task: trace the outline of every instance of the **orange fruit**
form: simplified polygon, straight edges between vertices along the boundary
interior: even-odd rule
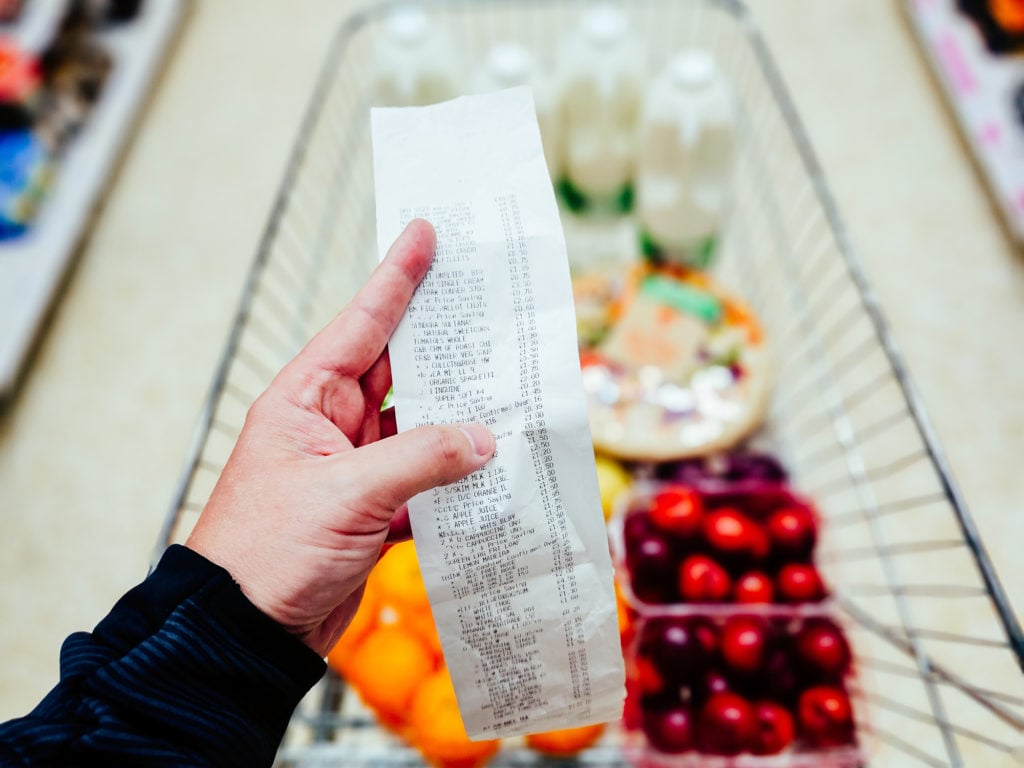
[[[348,680],[357,689],[365,703],[377,712],[386,725],[397,725],[404,721],[414,697],[422,683],[436,670],[436,658],[418,637],[402,626],[392,625],[375,628],[358,644],[345,665]]]
[[[498,751],[500,740],[471,741],[466,733],[449,673],[447,668],[443,667],[422,683],[413,700],[410,718],[409,737],[428,762],[437,768],[480,768]]]
[[[543,754],[551,756],[565,757],[574,755],[596,743],[604,731],[606,724],[598,724],[526,735],[527,746]]]
[[[619,585],[618,581],[614,581],[614,589],[616,601],[617,618],[620,635],[624,642],[631,637],[632,629],[632,610]]]
[[[338,641],[328,654],[327,659],[328,664],[340,675],[347,676],[350,661],[357,647],[370,632],[376,627],[379,608],[376,595],[374,590],[366,589],[358,608],[348,626]]]
[[[415,548],[412,540],[393,545],[374,567],[370,577],[379,595],[381,605],[391,607],[400,614],[412,612],[429,611],[429,600],[420,571]]]
[[[419,612],[402,617],[401,622],[417,635],[434,656],[439,665],[443,660],[443,650],[432,614],[429,610],[424,612]]]

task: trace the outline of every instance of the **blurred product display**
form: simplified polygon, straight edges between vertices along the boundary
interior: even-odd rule
[[[91,110],[98,100],[113,65],[112,57],[97,38],[92,24],[87,22],[87,17],[71,17],[63,24],[57,37],[45,50],[39,63],[44,86],[37,124],[39,132],[47,136],[53,145],[59,147],[72,139],[85,123]]]
[[[72,26],[115,24],[133,20],[140,13],[144,0],[74,0],[67,16],[67,22]]]
[[[0,133],[0,240],[19,236],[29,227],[45,194],[51,173],[51,154],[47,146],[28,130],[6,130]]]
[[[0,132],[24,130],[31,127],[39,107],[40,95],[40,73],[38,63],[33,55],[21,49],[10,40],[0,40]]]
[[[989,51],[996,54],[1017,53],[1024,51],[1024,3],[1019,0],[956,0],[956,8],[973,22],[982,36]]]
[[[713,255],[722,217],[729,198],[736,130],[732,94],[709,51],[693,50],[676,55],[647,91],[641,119],[636,182],[637,214],[646,252],[655,261],[668,261],[701,268],[709,266]]]
[[[0,222],[0,399],[10,393],[56,289],[105,186],[184,13],[185,5],[181,0],[75,0],[68,2],[28,0],[6,6],[11,10],[0,27],[0,172],[3,176]]]
[[[904,0],[902,5],[910,26],[939,85],[995,207],[1000,214],[1010,235],[1018,245],[1024,244],[1024,57],[1024,2],[1016,0]]]

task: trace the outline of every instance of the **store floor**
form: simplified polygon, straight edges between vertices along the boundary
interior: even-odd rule
[[[348,4],[332,0],[222,0],[192,4],[194,10],[18,396],[0,423],[0,652],[0,720],[26,712],[56,681],[58,648],[68,632],[92,627],[121,593],[143,577],[199,412],[330,33]],[[1005,584],[1018,605],[1024,601],[1024,561],[1017,554],[1024,535],[1024,517],[1018,517],[1024,484],[1018,461],[1024,442],[1024,264],[1003,234],[894,3],[847,0],[808,4],[797,0],[757,0],[755,12],[797,103],[849,228]]]

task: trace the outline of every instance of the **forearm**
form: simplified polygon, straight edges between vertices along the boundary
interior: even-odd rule
[[[61,681],[29,716],[0,725],[0,760],[36,766],[102,762],[113,765],[270,765],[294,706],[323,673],[325,664],[310,650],[250,604],[226,572],[188,549],[174,546],[147,580],[123,597],[92,634],[77,633],[69,637],[61,650]]]

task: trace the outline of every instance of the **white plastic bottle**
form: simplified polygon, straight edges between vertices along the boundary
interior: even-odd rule
[[[456,96],[461,92],[460,81],[461,64],[450,39],[432,23],[422,8],[401,5],[389,14],[375,48],[375,103],[382,106],[420,106],[446,100]]]
[[[708,51],[694,50],[677,55],[654,81],[645,99],[641,120],[636,186],[638,219],[647,253],[657,259],[699,267],[707,266],[713,255],[723,214],[731,190],[736,138],[735,106],[730,87]]]
[[[529,50],[515,43],[503,43],[493,47],[489,52],[477,79],[477,91],[484,92],[505,89],[521,85],[532,87],[547,167],[553,180],[559,179],[561,166],[560,157],[561,138],[560,133],[561,125],[556,91],[553,82],[546,76]]]
[[[586,14],[581,23],[565,43],[558,69],[558,81],[561,98],[564,176],[561,186],[566,200],[574,208],[602,207],[628,207],[632,197],[632,184],[636,147],[636,132],[644,82],[644,56],[632,35],[627,17],[618,8],[599,7]]]

